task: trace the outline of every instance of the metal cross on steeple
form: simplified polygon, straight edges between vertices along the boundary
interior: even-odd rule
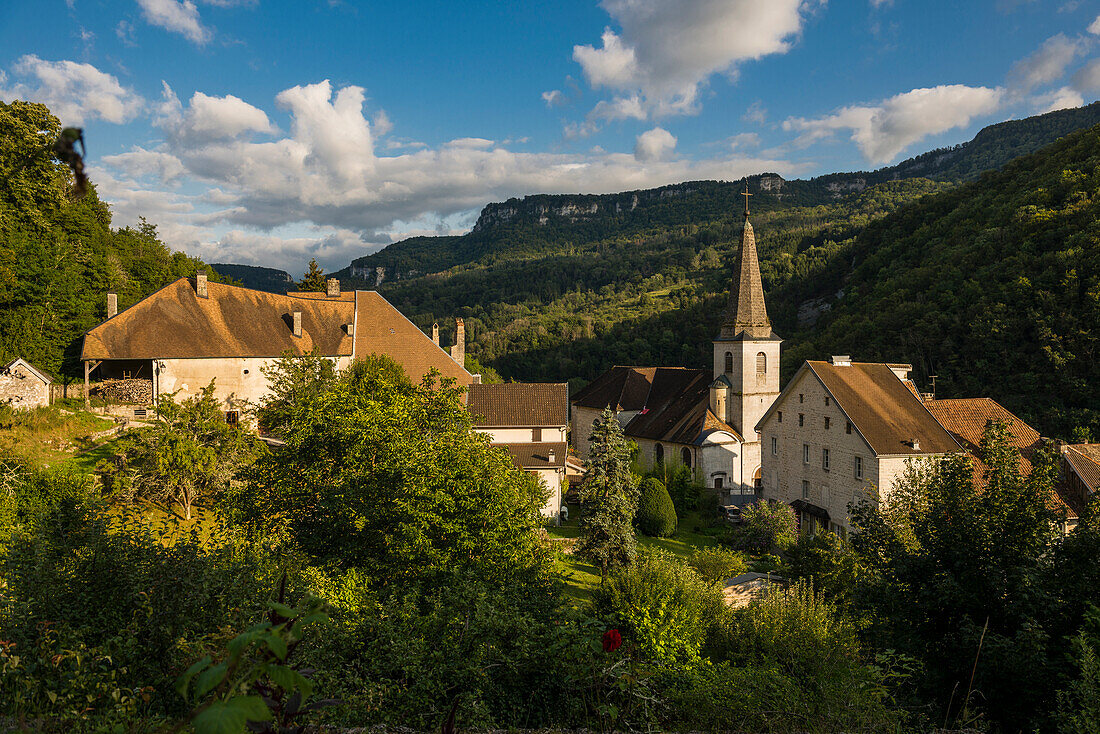
[[[748,190],[746,181],[745,187],[745,191],[741,195],[745,197],[745,205],[744,216],[747,218],[749,215],[748,197],[752,195]]]

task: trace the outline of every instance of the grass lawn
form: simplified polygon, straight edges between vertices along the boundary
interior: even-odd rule
[[[0,455],[21,458],[40,466],[51,468],[72,468],[78,471],[90,473],[98,461],[109,453],[110,438],[93,440],[89,437],[116,425],[114,421],[84,410],[81,401],[66,401],[30,411],[13,411],[0,414]]]
[[[653,538],[638,534],[637,539],[640,548],[659,548],[683,558],[687,558],[698,548],[718,544],[716,539],[695,531],[696,527],[706,527],[709,523],[709,518],[704,518],[696,511],[687,514],[679,520],[677,532],[669,538]],[[559,568],[565,577],[568,585],[567,595],[578,602],[590,600],[593,589],[599,584],[600,576],[598,568],[567,553],[562,555]],[[547,531],[551,538],[560,539],[564,541],[580,537],[579,512],[575,512],[571,518],[557,527],[549,527]]]

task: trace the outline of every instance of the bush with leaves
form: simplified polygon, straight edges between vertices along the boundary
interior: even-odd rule
[[[846,606],[852,598],[860,572],[860,559],[847,540],[832,532],[819,532],[815,534],[801,534],[796,543],[787,549],[787,569],[792,576],[810,581],[834,603]]]
[[[783,550],[795,542],[798,534],[796,517],[792,508],[786,503],[762,500],[753,503],[742,509],[742,523],[731,536],[732,542],[736,548],[756,553],[772,553]]]
[[[651,477],[642,481],[640,487],[640,496],[635,520],[639,529],[643,534],[653,537],[669,537],[675,533],[677,525],[677,517],[675,508],[667,490],[663,484],[655,478]]]
[[[696,549],[688,559],[688,564],[703,578],[708,581],[719,582],[741,575],[747,571],[747,562],[742,554],[717,546],[711,546]]]
[[[463,402],[463,390],[434,373],[414,386],[397,363],[387,357],[371,356],[355,362],[316,395],[304,394],[290,406],[281,433],[286,444],[267,452],[249,473],[247,494],[241,498],[243,520],[260,533],[270,527],[285,528],[294,542],[320,563],[362,568],[378,585],[405,584],[435,576],[471,573],[506,583],[549,575],[552,551],[540,538],[545,492],[534,478],[515,467],[507,450],[491,446],[489,438],[472,430],[472,419]]]
[[[646,551],[640,555],[633,565],[614,574],[593,592],[597,611],[611,618],[634,644],[645,659],[668,665],[692,664],[698,661],[709,630],[723,606],[718,587],[715,583],[702,579],[691,567],[661,551]]]
[[[126,496],[178,504],[186,519],[190,519],[193,505],[198,501],[216,496],[227,488],[230,481],[262,453],[262,443],[243,423],[229,424],[226,419],[212,381],[198,394],[177,404],[171,396],[160,396],[157,408],[158,420],[149,428],[131,432],[119,442],[117,454],[112,462],[102,466],[105,485],[120,497]]]
[[[325,699],[311,701],[314,684],[291,660],[308,627],[328,621],[319,599],[307,598],[295,610],[284,604],[285,576],[279,601],[270,603],[267,619],[254,625],[228,643],[224,658],[215,663],[209,655],[192,664],[176,681],[176,690],[193,708],[188,718],[197,734],[243,734],[248,731],[263,734],[301,734],[306,727],[298,721],[302,716],[336,702]]]

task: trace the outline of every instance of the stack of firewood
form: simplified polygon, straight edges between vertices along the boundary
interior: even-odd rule
[[[92,396],[104,398],[113,403],[145,405],[152,403],[153,398],[152,381],[140,379],[106,379],[92,386],[91,392]]]

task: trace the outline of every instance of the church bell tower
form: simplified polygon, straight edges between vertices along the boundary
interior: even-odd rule
[[[716,414],[740,433],[747,444],[757,444],[756,424],[779,395],[779,360],[781,339],[773,332],[766,310],[754,233],[749,217],[748,192],[746,183],[744,220],[739,251],[733,268],[729,301],[724,313],[720,333],[714,341],[714,382],[711,389],[712,412],[717,406],[716,393],[725,392],[725,415]]]

